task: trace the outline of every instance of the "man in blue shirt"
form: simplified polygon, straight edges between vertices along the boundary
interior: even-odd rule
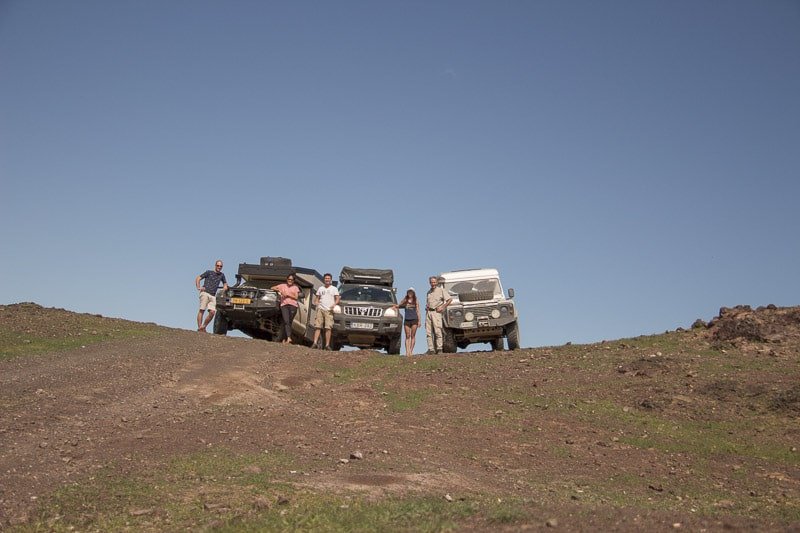
[[[197,276],[195,283],[196,287],[199,292],[200,307],[197,316],[198,331],[205,332],[208,325],[212,320],[216,311],[216,293],[221,283],[223,284],[223,290],[228,291],[228,285],[224,274],[222,271],[223,264],[222,260],[216,260],[214,270],[208,270]],[[203,313],[208,309],[208,314],[203,322]],[[199,285],[201,280],[205,280],[203,286]]]

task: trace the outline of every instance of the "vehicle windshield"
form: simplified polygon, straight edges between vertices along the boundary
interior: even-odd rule
[[[391,288],[359,285],[346,285],[341,286],[339,289],[341,301],[357,302],[387,303],[392,304],[396,303],[395,296]]]
[[[457,296],[466,293],[490,293],[494,296],[502,296],[502,290],[499,279],[493,277],[492,279],[472,280],[466,280],[451,282],[445,282],[444,287],[451,295]]]

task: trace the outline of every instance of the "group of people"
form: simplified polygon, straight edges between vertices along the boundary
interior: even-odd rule
[[[332,285],[332,276],[329,272],[323,275],[323,286],[318,288],[315,293],[313,302],[317,309],[315,317],[315,331],[313,341],[313,347],[331,351],[331,337],[334,320],[333,313],[333,307],[339,303],[340,297],[337,287]],[[275,285],[270,288],[277,292],[281,297],[280,306],[285,330],[282,343],[291,344],[291,325],[298,308],[298,300],[300,293],[300,289],[295,283],[295,278],[293,274],[288,274],[285,283]],[[320,347],[320,337],[323,330],[325,331],[325,345]]]
[[[432,275],[429,279],[430,288],[424,301],[427,355],[443,352],[443,313],[452,300],[447,292],[439,283],[438,277]],[[323,275],[323,285],[315,292],[313,304],[317,307],[313,347],[331,351],[331,338],[334,321],[333,308],[341,301],[338,289],[332,283],[333,276],[329,272]],[[216,313],[216,293],[221,284],[224,291],[229,288],[223,270],[222,260],[216,260],[214,270],[208,270],[197,276],[195,282],[199,295],[200,305],[197,317],[197,331],[204,332]],[[300,289],[296,284],[294,274],[289,274],[284,283],[278,284],[270,288],[280,295],[280,308],[285,329],[283,343],[291,343],[291,325],[299,305]],[[416,334],[420,321],[420,305],[414,287],[408,289],[399,303],[394,305],[395,309],[404,308],[404,324],[406,355],[411,357],[414,353]],[[319,345],[324,330],[324,345]]]

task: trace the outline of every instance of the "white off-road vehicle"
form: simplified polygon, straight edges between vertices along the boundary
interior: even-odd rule
[[[503,338],[507,339],[509,350],[517,350],[520,346],[517,308],[513,300],[515,290],[509,289],[507,298],[503,291],[498,271],[490,268],[446,272],[440,273],[440,281],[452,299],[451,304],[446,308],[443,323],[443,351],[453,353],[457,347],[464,348],[473,343],[490,343],[493,350],[503,350]]]

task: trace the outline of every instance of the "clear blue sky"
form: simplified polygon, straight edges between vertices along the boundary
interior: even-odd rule
[[[197,303],[194,278],[221,257],[231,281],[239,262],[256,262],[261,255],[287,256],[297,264],[335,273],[344,265],[394,269],[400,291],[411,285],[424,292],[428,274],[459,268],[496,267],[517,296],[523,347],[586,342],[661,332],[714,316],[721,305],[800,305],[800,4],[797,0],[707,1],[469,1],[349,2],[2,0],[0,6],[0,273],[4,284],[0,303],[31,302],[193,330]]]

